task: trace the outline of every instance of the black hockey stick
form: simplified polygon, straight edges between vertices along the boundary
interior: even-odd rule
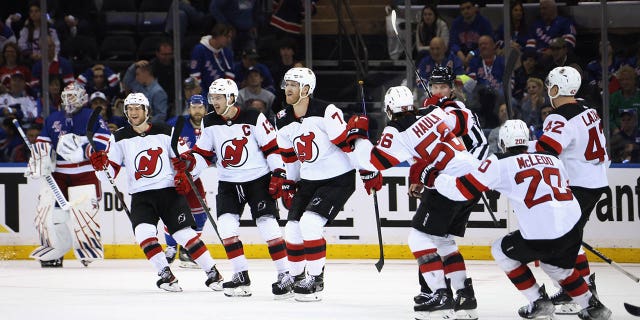
[[[380,216],[378,203],[377,194],[375,190],[372,191],[373,197],[377,231],[378,240],[379,248],[379,260],[375,264],[376,268],[380,273],[384,265],[384,253],[382,237],[381,228]],[[358,82],[360,89],[361,96],[362,102],[363,115],[367,115],[364,95],[364,91],[363,80],[359,80]]]
[[[520,51],[511,49],[506,62],[502,80],[503,82],[503,92],[507,109],[507,119],[510,119],[512,110],[513,110],[511,100],[511,78],[515,69],[516,64],[520,58]]]
[[[624,303],[624,306],[628,313],[637,317],[640,317],[640,307],[633,305],[632,305],[628,303]]]
[[[594,248],[590,245],[583,241],[581,245],[601,259],[606,262],[619,271],[624,274],[635,282],[640,282],[640,278],[632,274],[626,270],[621,266],[614,261],[607,257],[603,254]]]
[[[221,244],[223,243],[222,239],[219,233],[217,225],[210,212],[209,208],[200,194],[196,186],[190,173],[187,170],[186,174],[187,180],[190,186],[196,197],[206,214]],[[171,147],[177,158],[181,154],[179,154],[177,146],[180,135],[184,126],[185,117],[181,116],[178,116],[171,137]]]
[[[409,64],[412,68],[417,78],[416,78],[421,84],[426,92],[428,97],[432,97],[431,93],[426,85],[426,81],[421,77],[417,69],[414,64],[411,60],[410,53],[407,49],[404,43],[400,37],[397,29],[396,22],[397,17],[396,15],[396,11],[392,9],[391,16],[391,21],[394,32],[397,39],[405,53],[407,60],[409,60]]]
[[[71,209],[71,204],[67,200],[54,179],[50,173],[44,176],[47,185],[53,193],[57,203],[62,209],[67,210]],[[34,146],[31,144],[17,119],[13,119],[12,122],[33,156],[35,152]]]
[[[95,133],[94,130],[97,124],[98,120],[102,107],[98,105],[92,112],[89,118],[87,125],[86,132],[86,136],[90,145],[94,152],[98,151],[97,150],[95,143],[93,139]],[[126,214],[129,216],[131,215],[127,205],[126,204],[122,193],[121,193],[116,185],[114,178],[112,177],[107,168],[106,167],[103,171],[106,175],[115,192],[117,198],[122,204]]]

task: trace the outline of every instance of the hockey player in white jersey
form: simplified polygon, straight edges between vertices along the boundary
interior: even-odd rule
[[[107,151],[99,151],[91,154],[91,164],[98,173],[104,170],[113,171],[114,178],[120,170],[124,168],[132,198],[130,219],[136,240],[152,265],[160,277],[156,284],[159,288],[169,291],[182,291],[170,268],[157,237],[157,225],[160,219],[177,242],[187,249],[194,261],[205,271],[207,278],[205,285],[215,291],[220,291],[223,279],[217,268],[206,246],[194,229],[195,223],[186,199],[184,196],[189,190],[179,190],[174,186],[174,182],[179,185],[186,179],[183,172],[175,172],[171,165],[178,162],[170,144],[172,128],[162,122],[149,123],[150,104],[147,98],[141,93],[130,93],[124,101],[124,112],[129,125],[121,128],[111,135]]]
[[[296,279],[294,290],[297,301],[318,301],[322,299],[321,293],[324,288],[324,272],[326,253],[326,242],[323,236],[324,226],[332,221],[355,190],[355,170],[347,153],[352,150],[346,141],[346,124],[342,111],[333,104],[311,97],[316,86],[315,74],[309,68],[292,68],[285,73],[282,86],[285,92],[287,106],[276,115],[277,138],[287,170],[287,180],[283,185],[283,201],[289,210],[285,232],[286,244],[291,270]],[[360,172],[367,190],[379,190],[383,184],[381,176],[375,169],[370,172]]]
[[[581,77],[579,72],[571,67],[557,67],[550,72],[546,80],[547,90],[553,110],[545,120],[543,126],[543,133],[539,140],[530,142],[530,150],[544,151],[557,155],[565,164],[568,170],[570,187],[580,206],[582,214],[580,221],[581,231],[588,221],[591,212],[603,194],[609,191],[607,172],[610,162],[606,149],[606,139],[603,132],[602,120],[595,110],[585,105],[574,97],[581,85]],[[584,251],[581,247],[576,262],[576,268],[585,279],[591,288],[595,291],[595,274],[590,275],[589,265]],[[557,313],[574,313],[578,310],[571,305],[571,300],[565,291],[561,290],[551,297],[557,306]]]
[[[454,175],[466,173],[477,167],[478,161],[452,132],[455,123],[444,109],[432,105],[419,112],[413,104],[413,95],[406,86],[390,87],[385,96],[385,109],[390,121],[384,129],[377,145],[373,146],[366,138],[368,127],[368,119],[363,116],[355,116],[350,119],[348,125],[348,141],[355,144],[354,154],[360,166],[369,170],[383,170],[394,166],[402,162],[417,159],[420,165],[411,167],[410,183],[416,183],[420,180],[414,175],[428,164]],[[471,281],[466,275],[464,260],[458,248],[453,236],[464,236],[466,226],[472,207],[478,200],[453,201],[445,197],[436,189],[427,189],[422,195],[420,204],[412,220],[408,243],[410,248],[418,262],[421,275],[433,292],[428,294],[425,300],[417,301],[414,310],[418,319],[477,319],[476,309],[477,305]],[[451,281],[451,287],[456,290],[457,298],[453,301],[453,295],[445,280],[445,271]]]
[[[234,273],[231,281],[223,283],[224,293],[228,296],[251,296],[247,259],[244,255],[243,245],[239,237],[240,217],[246,205],[250,207],[252,218],[256,223],[261,236],[268,245],[271,257],[275,264],[278,275],[277,282],[272,284],[272,292],[277,300],[292,296],[293,277],[288,273],[286,247],[277,219],[278,211],[275,200],[281,195],[281,185],[287,178],[277,142],[275,129],[263,114],[253,109],[242,110],[235,103],[239,90],[233,80],[225,79],[217,79],[210,86],[208,92],[208,101],[213,107],[215,112],[210,113],[203,118],[202,134],[191,151],[182,154],[181,158],[187,162],[187,168],[196,176],[211,164],[216,154],[219,184],[216,199],[217,223],[227,256],[233,265]]]
[[[520,120],[508,120],[499,130],[499,147],[506,153],[489,156],[476,170],[462,176],[443,174],[436,169],[428,167],[423,170],[421,177],[427,187],[435,187],[448,197],[460,201],[472,199],[484,191],[492,189],[500,192],[508,198],[518,221],[518,230],[496,240],[492,246],[492,254],[499,267],[504,270],[510,280],[523,295],[529,300],[529,304],[517,310],[523,319],[544,319],[552,317],[554,312],[554,305],[547,295],[543,286],[539,286],[527,263],[539,259],[541,267],[553,280],[558,282],[575,303],[583,307],[578,315],[582,319],[605,320],[610,318],[611,313],[589,289],[584,279],[573,266],[581,243],[582,229],[580,207],[567,183],[568,179],[567,171],[561,160],[555,155],[544,152],[527,153],[528,142],[530,134],[526,124]]]
[[[84,88],[75,84],[71,84],[64,88],[61,96],[64,109],[53,113],[47,117],[42,130],[34,145],[34,151],[30,157],[26,177],[37,178],[51,175],[62,192],[72,205],[71,209],[65,210],[56,204],[52,193],[47,189],[38,197],[36,225],[41,244],[29,256],[41,262],[42,267],[62,267],[64,254],[73,247],[75,256],[86,267],[90,262],[103,258],[103,249],[100,233],[100,226],[97,214],[102,193],[99,182],[88,159],[90,146],[86,137],[87,123],[91,113],[90,108],[84,108],[88,101],[88,97]],[[108,141],[109,132],[104,121],[100,118],[94,129],[94,140],[98,149],[105,149]]]

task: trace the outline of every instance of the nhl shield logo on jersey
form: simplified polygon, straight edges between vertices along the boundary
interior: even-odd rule
[[[222,160],[221,162],[223,167],[240,167],[246,163],[248,156],[248,151],[246,147],[248,140],[246,137],[243,137],[239,139],[234,139],[228,140],[223,143],[221,147],[222,153]]]
[[[150,149],[144,150],[137,154],[134,162],[136,166],[135,179],[138,180],[141,178],[150,178],[154,177],[159,174],[162,168],[162,160],[160,156],[164,150],[160,147],[156,149]]]
[[[311,132],[310,133],[304,134],[294,138],[293,143],[296,153],[300,162],[307,162],[311,163],[318,159],[319,149],[317,145],[314,140],[315,136],[315,133]]]

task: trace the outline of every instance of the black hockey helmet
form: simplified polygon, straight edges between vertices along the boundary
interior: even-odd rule
[[[454,75],[451,68],[446,66],[436,66],[432,71],[430,75],[429,81],[429,85],[434,84],[447,84],[453,88],[453,83],[455,79]]]

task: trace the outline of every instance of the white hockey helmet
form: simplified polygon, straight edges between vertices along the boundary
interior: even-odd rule
[[[284,89],[286,81],[293,81],[299,83],[301,92],[304,86],[309,86],[308,96],[313,93],[316,86],[316,77],[314,73],[311,69],[304,67],[296,67],[288,70],[285,74],[280,88]]]
[[[70,114],[75,112],[81,108],[88,103],[88,95],[85,90],[84,87],[74,82],[75,83],[71,83],[64,88],[61,94],[62,103],[66,112]]]
[[[564,66],[562,67],[557,67],[550,71],[546,79],[545,84],[547,87],[547,93],[551,99],[557,98],[559,96],[575,96],[581,85],[581,74],[573,67]],[[558,88],[557,94],[553,96],[551,95],[551,91],[554,86]]]
[[[415,110],[414,103],[414,99],[413,95],[411,91],[408,87],[404,86],[396,86],[388,89],[385,95],[384,101],[385,105],[385,111],[389,119],[391,120],[394,114],[409,111]]]
[[[499,147],[501,151],[506,152],[508,148],[519,146],[527,146],[529,140],[530,134],[529,129],[524,121],[517,119],[508,120],[500,127],[499,132]]]
[[[148,120],[149,116],[149,105],[150,107],[149,101],[146,96],[142,93],[131,93],[125,98],[124,103],[124,113],[128,120],[128,116],[127,107],[129,105],[140,105],[144,107],[145,113],[145,118],[146,118],[145,122]]]
[[[230,104],[230,99],[232,95],[236,100],[238,96],[238,88],[236,84],[233,80],[220,78],[212,82],[209,88],[207,99],[208,99],[209,104],[213,105],[213,94],[221,94],[225,95],[226,101],[226,107],[232,106],[235,102]]]

